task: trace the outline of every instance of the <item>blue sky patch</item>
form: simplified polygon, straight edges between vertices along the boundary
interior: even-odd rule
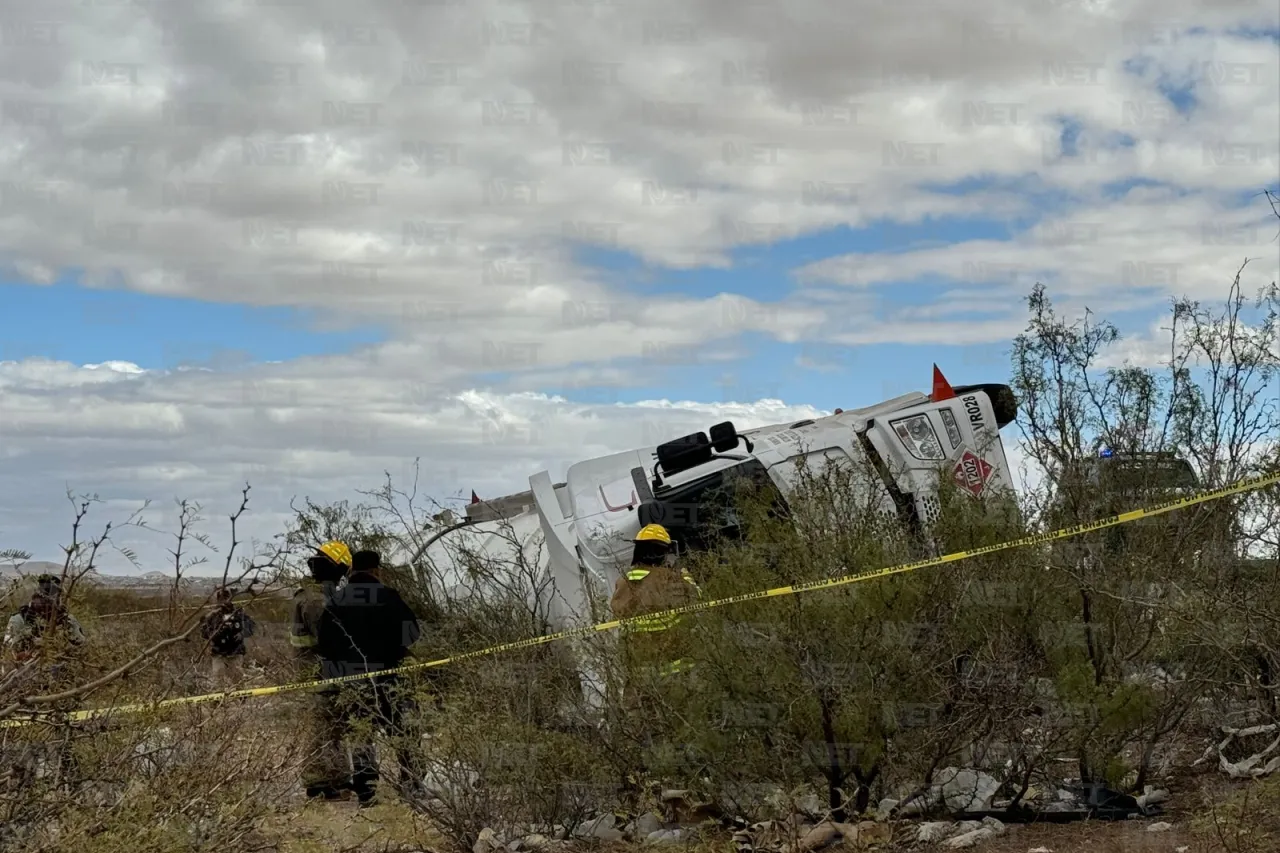
[[[993,219],[929,218],[917,224],[904,224],[881,220],[857,230],[842,226],[803,236],[779,241],[767,246],[743,246],[730,251],[732,266],[727,269],[668,269],[645,264],[643,260],[630,252],[588,246],[578,250],[576,261],[593,268],[607,281],[639,296],[689,294],[705,299],[722,292],[736,293],[756,300],[775,301],[787,295],[794,285],[792,275],[796,268],[825,259],[846,254],[898,253],[971,240],[1008,240],[1013,235],[1009,224]],[[739,222],[728,225],[745,234],[752,228],[781,227],[768,223]]]
[[[1168,78],[1164,78],[1156,85],[1159,91],[1174,107],[1181,116],[1189,116],[1199,104],[1195,86],[1190,84],[1176,85]]]
[[[21,331],[0,341],[0,360],[15,360],[38,356],[85,364],[112,360],[132,362],[147,370],[197,366],[230,369],[254,363],[341,352],[383,339],[383,334],[375,329],[322,333],[309,330],[304,313],[284,307],[261,308],[145,294],[120,290],[101,290],[64,281],[48,286],[9,282],[0,285],[0,301],[9,327]]]
[[[1280,43],[1280,26],[1255,27],[1249,26],[1242,26],[1225,30],[1225,34],[1235,38],[1249,40],[1264,41],[1268,40]]]

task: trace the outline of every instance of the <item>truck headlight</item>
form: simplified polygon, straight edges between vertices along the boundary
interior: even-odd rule
[[[939,413],[942,419],[950,441],[953,448],[959,448],[962,442],[962,437],[954,416],[950,409],[940,409]]]
[[[916,458],[924,460],[942,460],[946,457],[935,430],[926,414],[921,414],[894,421],[890,423],[902,442]]]

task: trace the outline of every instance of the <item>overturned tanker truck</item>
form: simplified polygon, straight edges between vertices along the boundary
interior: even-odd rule
[[[722,494],[725,483],[741,475],[776,492],[784,504],[803,459],[816,469],[829,462],[855,462],[854,470],[878,471],[879,482],[867,483],[881,493],[884,512],[895,513],[914,530],[928,525],[938,515],[937,473],[941,465],[953,471],[957,484],[976,497],[1015,485],[998,431],[1016,419],[1017,406],[1009,385],[996,384],[951,386],[935,365],[932,393],[912,392],[866,408],[834,412],[824,417],[739,431],[729,422],[658,445],[585,460],[570,465],[563,482],[554,482],[547,470],[531,475],[528,491],[467,506],[466,518],[434,534],[415,556],[426,560],[441,588],[433,592],[456,599],[487,593],[459,558],[521,562],[534,581],[528,585],[529,604],[554,632],[611,619],[601,608],[631,561],[633,536],[647,523],[666,525],[679,550],[704,548],[704,531],[690,521],[703,495]]]

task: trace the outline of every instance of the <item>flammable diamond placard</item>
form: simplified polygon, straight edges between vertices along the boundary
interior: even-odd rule
[[[955,467],[954,474],[956,484],[976,497],[980,496],[990,479],[994,468],[987,462],[970,451],[966,450],[960,458]]]

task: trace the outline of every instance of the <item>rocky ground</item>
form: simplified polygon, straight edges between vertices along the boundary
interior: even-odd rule
[[[473,845],[471,853],[633,853],[640,850],[697,851],[701,853],[854,853],[859,850],[893,853],[971,850],[980,853],[1274,853],[1280,846],[1280,785],[1269,779],[1246,781],[1224,780],[1220,774],[1206,773],[1176,782],[1162,815],[1121,821],[1088,820],[1062,824],[1005,824],[991,818],[975,822],[923,820],[869,821],[847,824],[797,819],[792,830],[785,821],[762,822],[737,831],[712,822],[672,821],[671,815],[646,814],[634,819],[604,814],[580,827],[567,838],[553,830],[551,836],[487,829]],[[364,811],[349,802],[303,804],[271,826],[268,833],[283,853],[306,853],[323,850],[444,853],[456,849],[443,835],[395,800]]]
[[[926,843],[917,840],[921,824],[877,825],[875,829],[833,839],[833,843],[819,848],[834,851],[942,851],[966,848],[981,853],[1208,853],[1231,849],[1199,840],[1184,823],[1134,821],[1123,823],[1085,822],[1068,825],[1013,825],[997,828],[992,835],[976,837],[967,827],[954,826],[947,840]],[[279,823],[274,833],[281,853],[310,853],[314,851],[342,849],[356,851],[444,851],[450,848],[445,838],[421,825],[415,826],[413,817],[395,804],[359,812],[352,803],[310,804],[297,815]],[[502,848],[522,853],[543,848],[569,853],[634,851],[644,849],[694,850],[721,853],[733,849],[730,833],[686,830],[663,830],[657,838],[645,841],[586,839],[561,842],[532,839]],[[476,850],[497,851],[491,835],[476,843]],[[1255,848],[1259,853],[1272,848]]]

